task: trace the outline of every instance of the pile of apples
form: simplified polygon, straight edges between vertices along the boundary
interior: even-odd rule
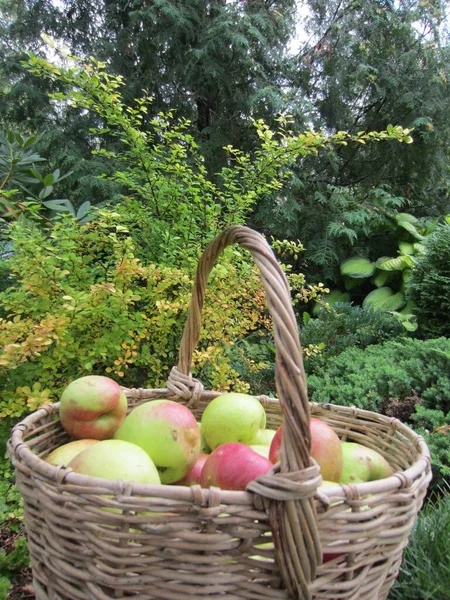
[[[266,413],[261,403],[253,396],[237,393],[227,393],[214,398],[204,410],[200,424],[187,406],[165,399],[150,400],[136,407],[127,416],[127,399],[119,385],[110,378],[101,376],[85,376],[68,384],[61,397],[59,413],[62,426],[74,440],[57,448],[45,460],[52,465],[66,465],[76,472],[90,476],[151,484],[200,485],[205,488],[213,486],[228,490],[245,490],[249,482],[266,473],[279,461],[283,431],[282,426],[276,431],[266,428]],[[388,462],[377,452],[358,443],[341,441],[329,425],[313,417],[310,423],[312,443],[311,455],[320,466],[324,486],[330,485],[371,481],[392,475],[393,471]]]

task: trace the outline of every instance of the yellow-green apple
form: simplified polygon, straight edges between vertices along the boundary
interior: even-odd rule
[[[268,459],[269,457],[270,446],[264,445],[253,444],[249,446],[249,447],[256,452],[262,456],[263,456]]]
[[[256,435],[249,445],[259,445],[270,446],[274,437],[276,434],[276,430],[266,428],[266,429],[259,429]]]
[[[273,465],[270,461],[253,450],[247,445],[240,443],[226,443],[213,450],[205,462],[201,475],[201,485],[205,488],[214,486],[227,490],[245,490],[249,482],[266,473],[271,469]]]
[[[391,476],[394,471],[387,461],[380,453],[361,444],[354,442],[341,442],[343,457],[343,466],[341,475],[339,481],[341,484],[348,483],[359,483],[377,480]]]
[[[181,481],[175,482],[175,485],[180,485],[189,486],[201,483],[200,482],[201,474],[204,465],[209,455],[204,453],[200,453],[194,465]]]
[[[213,399],[204,410],[201,421],[202,430],[209,448],[213,450],[223,444],[234,442],[249,444],[253,441],[259,429],[264,429],[266,424],[266,416],[264,408],[255,397],[240,393],[226,393]]]
[[[80,439],[65,444],[57,448],[53,451],[45,458],[45,462],[54,465],[67,465],[77,455],[84,450],[96,443],[99,441],[95,439]]]
[[[324,422],[314,417],[310,419],[311,447],[311,455],[317,462],[321,470],[321,474],[323,479],[333,482],[338,482],[342,471],[342,464],[343,456],[341,443],[337,435],[331,427]],[[272,441],[269,454],[269,458],[274,464],[280,460],[280,451],[282,435],[282,427],[281,425]]]
[[[152,459],[158,470],[163,484],[169,484],[180,480],[188,473],[197,460],[200,450],[200,431],[194,415],[186,406],[173,401],[162,399],[156,399],[144,403],[132,410],[114,435],[114,439],[123,440],[136,444],[145,450]]]
[[[156,466],[146,452],[138,446],[126,441],[110,439],[101,441],[84,450],[69,462],[68,466],[78,473],[110,480],[120,479],[124,481],[133,481],[146,484],[160,484],[160,478]]]
[[[125,418],[127,409],[127,399],[119,384],[110,378],[103,376],[92,375],[79,378],[70,383],[63,391],[60,402],[59,413],[61,423],[66,432],[75,439],[84,439],[88,438],[100,440],[110,438],[119,427]]]

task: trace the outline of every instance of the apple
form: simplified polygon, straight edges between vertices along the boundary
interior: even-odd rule
[[[79,378],[70,383],[63,391],[60,402],[59,414],[61,423],[66,432],[75,439],[92,439],[103,440],[111,437],[125,419],[127,408],[127,398],[118,383],[108,377],[93,375]]]
[[[281,425],[276,432],[276,433],[272,440],[269,451],[269,460],[274,464],[280,461],[280,453],[282,436],[283,426]]]
[[[159,472],[162,483],[169,484],[181,480],[190,470],[194,466],[200,451],[200,431],[194,415],[186,406],[170,400],[162,399],[157,399],[143,403],[132,410],[114,435],[114,439],[127,441],[136,444],[146,451],[155,464]]]
[[[215,398],[210,402],[204,411],[201,420],[201,427],[208,446],[212,450],[223,444],[233,442],[247,444],[251,444],[260,429],[264,429],[266,424],[266,416],[264,408],[255,397],[240,393],[226,393]]]
[[[147,484],[160,484],[160,478],[156,466],[146,452],[138,446],[126,441],[110,439],[101,441],[84,450],[69,462],[68,466],[75,472],[86,475],[111,480],[120,479],[124,481],[132,481]]]
[[[201,473],[204,465],[209,455],[204,453],[200,453],[194,465],[188,473],[179,481],[174,483],[177,485],[190,486],[200,483]]]
[[[201,422],[197,422],[197,423],[199,427],[201,437],[200,440],[200,453],[203,454],[209,454],[211,451],[209,447],[208,446],[201,427]]]
[[[249,445],[262,445],[270,447],[270,446],[275,435],[277,430],[267,429],[259,429],[255,437]]]
[[[270,461],[253,450],[247,445],[240,443],[236,443],[232,442],[221,445],[211,452],[204,465],[201,475],[201,485],[205,488],[214,486],[227,490],[245,490],[249,482],[255,479],[259,476],[267,473],[273,466]]]
[[[391,476],[394,471],[387,461],[380,453],[361,444],[353,442],[341,442],[343,457],[343,466],[341,475],[339,481],[340,484],[351,483],[359,483],[377,480]]]
[[[266,445],[259,445],[255,444],[249,446],[250,448],[262,456],[263,456],[268,459],[269,459],[269,455],[270,447]]]
[[[312,417],[310,420],[311,444],[311,455],[317,462],[321,470],[322,479],[332,482],[338,482],[342,471],[342,450],[341,443],[337,435],[331,427],[324,422],[316,418]],[[280,460],[279,455],[281,446],[282,432],[282,426],[280,426],[272,441],[270,449],[269,458],[274,464]]]
[[[45,462],[57,466],[62,465],[66,465],[81,452],[92,445],[98,443],[98,440],[94,439],[80,439],[65,444],[57,448],[53,451],[45,458]]]

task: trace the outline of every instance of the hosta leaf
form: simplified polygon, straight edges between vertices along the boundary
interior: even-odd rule
[[[420,243],[421,242],[417,242],[413,244],[413,245],[415,253],[419,254],[420,255],[425,254],[426,249],[424,244]]]
[[[378,288],[383,287],[389,279],[391,277],[391,273],[388,271],[379,270],[374,276],[371,280],[374,285]]]
[[[403,293],[400,292],[394,293],[392,289],[388,287],[381,287],[369,293],[363,301],[363,307],[381,311],[396,311],[405,305],[405,299]]]
[[[408,231],[411,235],[417,239],[422,240],[424,239],[424,237],[417,229],[413,224],[408,221],[398,221],[398,225],[402,227]]]
[[[408,213],[398,213],[396,216],[397,223],[398,221],[399,225],[401,221],[406,222],[413,224],[418,222],[418,219],[412,215]]]
[[[407,242],[399,242],[399,247],[401,254],[408,255],[413,255],[415,251],[414,244]]]
[[[411,260],[409,256],[405,255],[401,255],[395,258],[389,257],[383,257],[379,258],[376,262],[376,267],[381,270],[386,271],[399,271],[403,270],[406,266],[411,266]]]
[[[350,277],[357,278],[366,278],[372,276],[375,270],[375,264],[367,259],[362,257],[352,257],[341,263],[340,269],[342,275],[346,275]]]

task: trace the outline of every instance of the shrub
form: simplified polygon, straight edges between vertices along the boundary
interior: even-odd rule
[[[300,330],[300,336],[303,347],[323,345],[320,354],[319,358],[312,357],[308,359],[307,371],[312,372],[315,364],[323,359],[340,354],[345,349],[355,347],[363,349],[367,346],[380,343],[404,335],[404,329],[396,318],[389,313],[381,312],[363,308],[347,303],[336,303],[329,309],[321,308],[318,318],[311,318],[308,323],[302,326]]]
[[[327,358],[316,365],[314,373],[308,377],[308,382],[311,400],[318,402],[328,402],[340,405],[352,406],[380,412],[384,404],[392,398],[399,400],[415,395],[420,396],[425,407],[441,410],[446,413],[450,411],[450,381],[448,377],[450,370],[450,339],[442,338],[424,341],[402,338],[362,349],[356,348],[348,348],[338,356]]]
[[[423,336],[429,338],[441,336],[450,336],[450,223],[438,227],[425,241],[425,253],[413,270],[407,284],[407,296],[416,304],[415,312],[419,321],[420,331]]]
[[[82,225],[65,216],[56,222],[49,237],[39,229],[25,229],[17,225],[10,229],[15,252],[8,260],[12,275],[11,286],[0,294],[0,372],[4,390],[0,402],[0,417],[18,417],[28,410],[33,410],[44,402],[52,400],[69,380],[89,373],[108,374],[130,386],[156,387],[163,384],[171,367],[177,363],[178,351],[190,299],[196,257],[188,254],[180,267],[152,263],[144,264],[136,257],[136,246],[118,212],[102,211],[95,221]],[[210,362],[210,384],[215,388],[228,389],[235,378],[227,354],[219,349],[259,327],[265,316],[265,302],[260,280],[244,251],[232,247],[212,272],[204,311],[203,340],[194,355],[196,368]],[[238,382],[234,389],[247,388]]]
[[[417,432],[423,436],[430,450],[433,474],[433,478],[430,489],[442,488],[446,484],[450,491],[450,413],[444,414],[442,411],[427,409],[421,406],[416,406],[415,411],[411,416],[411,420],[414,428]]]
[[[450,534],[450,489],[447,485],[443,490],[444,494],[433,501],[428,502],[420,513],[409,538],[409,543],[405,550],[399,577],[389,595],[389,600],[447,600],[449,596],[450,582],[450,576],[448,542]]]

